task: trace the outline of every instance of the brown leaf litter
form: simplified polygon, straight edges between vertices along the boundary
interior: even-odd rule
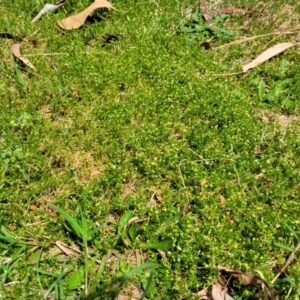
[[[114,9],[114,8],[108,1],[104,0],[95,0],[93,3],[84,10],[74,15],[60,21],[57,21],[57,24],[63,29],[68,30],[77,29],[83,25],[89,15],[97,9],[101,8]]]
[[[225,290],[220,284],[216,283],[217,284],[213,284],[202,290],[197,293],[196,295],[201,296],[199,297],[203,300],[234,300],[231,296],[226,293]]]
[[[274,290],[264,279],[257,275],[249,274],[231,269],[231,268],[220,265],[218,265],[217,268],[222,276],[221,275],[222,280],[222,284],[217,282],[198,292],[196,295],[200,296],[200,299],[205,300],[233,300],[229,293],[225,287],[228,287],[229,281],[233,278],[239,280],[241,284],[245,286],[252,285],[261,286],[263,295],[263,300],[278,300]],[[226,274],[229,279],[225,279]]]
[[[229,275],[234,278],[240,281],[241,284],[246,286],[251,285],[256,285],[261,284],[264,296],[263,300],[277,300],[277,297],[274,290],[273,289],[264,279],[257,275],[248,274],[243,272],[237,271],[225,266],[219,265],[217,267],[220,272],[224,274],[224,273]]]
[[[21,44],[17,43],[18,44],[13,44],[12,48],[12,52],[14,56],[20,60],[26,65],[35,71],[36,71],[36,69],[28,59],[22,55],[21,54],[20,52]]]

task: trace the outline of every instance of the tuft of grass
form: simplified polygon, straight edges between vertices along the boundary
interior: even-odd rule
[[[259,275],[274,287],[280,299],[296,299],[300,292],[300,266],[297,258],[281,271],[290,255],[298,256],[300,179],[299,127],[300,123],[298,49],[294,47],[245,74],[217,77],[212,75],[241,71],[241,65],[250,61],[263,51],[280,42],[296,41],[299,27],[299,10],[296,1],[264,3],[229,0],[225,4],[229,7],[247,7],[253,15],[214,16],[214,24],[204,24],[198,1],[112,1],[118,11],[98,11],[78,30],[62,31],[55,25],[57,21],[78,12],[89,5],[90,1],[68,1],[56,12],[45,15],[35,25],[29,22],[43,6],[41,2],[3,0],[0,9],[1,16],[0,31],[23,38],[21,51],[39,71],[33,72],[12,56],[11,47],[17,40],[0,37],[0,167],[0,299],[115,299],[117,295],[140,299],[197,299],[196,292],[221,279],[215,266],[221,264],[242,272]],[[249,287],[223,282],[234,299],[260,299],[260,287]],[[213,49],[230,41],[273,32],[294,32],[290,34],[270,35],[244,43]],[[210,2],[207,9],[222,8],[220,2]],[[211,49],[206,51],[201,45],[202,41],[210,43]],[[191,15],[183,14],[187,8]],[[107,43],[108,36],[115,37]]]

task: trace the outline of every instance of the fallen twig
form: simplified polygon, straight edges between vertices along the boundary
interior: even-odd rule
[[[222,49],[229,46],[234,45],[240,44],[253,40],[264,37],[275,35],[285,35],[294,34],[298,34],[298,31],[292,31],[294,32],[288,31],[290,32],[276,32],[260,35],[246,38],[238,40],[225,44],[222,45],[217,47],[212,48],[212,50],[217,50]]]
[[[278,273],[271,282],[272,285],[280,276],[293,261],[295,259],[295,255],[296,253],[300,248],[300,243],[299,243],[287,260],[283,267],[282,267]]]

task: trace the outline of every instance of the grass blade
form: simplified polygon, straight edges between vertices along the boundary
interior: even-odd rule
[[[68,223],[71,227],[72,231],[79,237],[84,239],[86,235],[84,230],[83,229],[79,224],[75,218],[74,218],[61,208],[57,206],[52,204],[51,207],[54,209],[63,216],[64,216]]]

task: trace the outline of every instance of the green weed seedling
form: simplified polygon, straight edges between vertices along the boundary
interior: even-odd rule
[[[18,267],[18,264],[23,258],[27,253],[36,251],[40,247],[45,246],[41,243],[35,242],[29,242],[22,239],[14,236],[3,226],[1,226],[0,241],[0,249],[2,253],[0,260],[0,288],[5,294],[5,289],[4,287],[7,282],[15,282],[15,271]]]
[[[229,40],[239,36],[235,33],[230,31],[224,28],[223,27],[224,22],[227,17],[226,15],[222,15],[215,17],[212,24],[208,24],[203,18],[203,14],[192,14],[187,20],[183,19],[179,21],[178,29],[178,33],[187,35],[188,41],[192,42],[199,42],[205,39],[213,37],[218,38],[222,40]]]
[[[136,225],[135,223],[131,224],[128,224],[131,219],[132,219],[134,215],[134,211],[130,210],[128,210],[121,216],[118,224],[117,233],[116,244],[121,239],[123,244],[127,247],[132,245],[137,236],[136,229]]]
[[[274,75],[274,76],[267,79],[261,79],[258,84],[258,92],[259,100],[266,103],[274,108],[278,106],[282,111],[290,113],[293,112],[296,106],[296,101],[295,97],[293,93],[295,78],[288,75],[288,71],[290,66],[289,62],[284,59],[281,62],[278,74]]]
[[[105,299],[110,299],[112,300],[116,298],[120,292],[128,283],[133,281],[135,276],[138,276],[141,283],[144,289],[144,291],[139,300],[143,299],[151,293],[153,288],[152,284],[153,282],[154,266],[150,263],[146,263],[133,268],[127,265],[119,266],[126,272],[121,272],[117,274],[115,278],[108,283],[100,286],[93,292],[88,295],[84,300]]]
[[[37,276],[44,275],[48,277],[53,277],[55,278],[52,284],[51,285],[44,294],[44,299],[48,299],[47,298],[54,290],[55,299],[64,299],[64,277],[70,272],[71,268],[69,267],[63,266],[63,270],[58,274],[53,273],[43,270],[39,268],[34,268],[34,270],[37,274]]]
[[[25,89],[25,83],[20,70],[15,61],[12,61],[14,69],[14,72],[9,71],[6,66],[4,63],[4,65],[0,65],[0,71],[1,71],[6,74],[10,76],[17,85],[22,94],[23,93]]]
[[[290,299],[288,298],[294,289],[296,292],[298,288],[295,279],[287,276],[282,278],[281,276],[293,261],[295,259],[296,255],[300,248],[300,240],[298,235],[295,231],[288,223],[284,223],[284,228],[288,231],[295,241],[296,241],[297,245],[293,247],[289,246],[289,245],[278,242],[273,242],[266,240],[266,243],[272,245],[290,253],[286,262],[284,266],[281,267],[280,271],[275,277],[272,281],[273,284],[278,287],[281,286],[288,286],[287,298],[284,299]]]
[[[144,290],[144,291],[140,299],[141,300],[150,293],[151,293],[152,283],[153,276],[154,272],[154,267],[151,263],[147,263],[138,266],[118,276],[115,280],[117,281],[121,280],[122,281],[126,284],[132,280],[134,276],[139,275],[141,283],[142,283]],[[145,273],[144,274],[141,272],[145,271]]]
[[[52,204],[53,209],[62,215],[66,220],[65,224],[66,228],[80,239],[81,239],[83,243],[84,255],[84,270],[85,288],[84,286],[85,295],[88,295],[88,291],[89,261],[88,246],[88,242],[92,241],[93,238],[96,233],[103,228],[103,224],[91,230],[89,228],[85,214],[85,213],[81,208],[80,212],[81,218],[78,220],[70,215],[66,211],[61,208],[57,206]]]

